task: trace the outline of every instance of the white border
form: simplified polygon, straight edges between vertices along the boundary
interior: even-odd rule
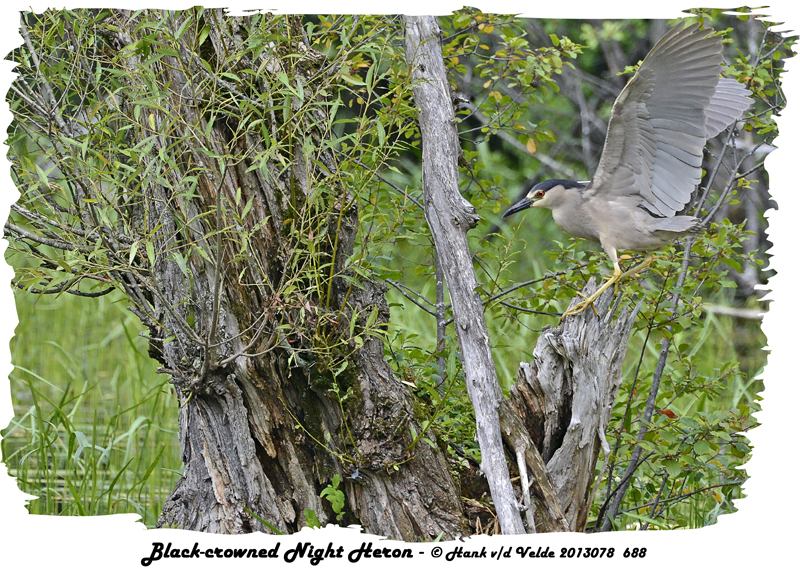
[[[789,103],[779,122],[781,131],[776,150],[767,160],[771,193],[781,210],[768,212],[771,264],[778,273],[770,282],[772,304],[763,324],[771,353],[765,375],[763,410],[757,417],[763,425],[749,434],[754,447],[753,459],[747,466],[746,499],[737,502],[738,513],[721,517],[718,524],[702,530],[638,533],[540,535],[511,538],[474,538],[463,546],[470,548],[527,545],[550,547],[558,553],[559,546],[615,546],[618,552],[612,560],[537,559],[457,560],[450,563],[430,557],[431,544],[412,544],[415,560],[362,560],[361,565],[395,568],[442,563],[460,569],[483,569],[500,565],[524,568],[539,565],[561,568],[619,568],[634,565],[648,569],[719,568],[796,561],[793,541],[796,535],[795,480],[798,468],[795,421],[800,394],[795,356],[796,332],[800,317],[795,293],[798,276],[795,245],[800,207],[796,170],[800,119],[800,55],[789,60],[783,86]],[[310,541],[319,546],[346,544],[345,551],[371,539],[352,530],[307,531],[282,538],[260,535],[226,537],[174,530],[146,530],[134,514],[88,518],[68,518],[28,515],[15,482],[0,466],[0,523],[3,566],[8,569],[69,567],[141,569],[139,561],[150,553],[152,541],[164,541],[191,548],[196,540],[204,547],[270,547],[280,540],[282,551],[300,541]],[[685,8],[711,4],[703,0],[662,0],[658,3],[573,0],[567,3],[508,0],[450,2],[409,0],[382,4],[351,1],[275,0],[265,3],[231,0],[203,5],[224,5],[235,9],[266,8],[295,13],[447,13],[468,3],[487,11],[545,18],[675,18]],[[18,32],[18,10],[42,10],[50,6],[110,6],[184,8],[204,2],[145,1],[90,2],[6,2],[0,10],[0,53],[4,56],[22,41]],[[0,324],[0,426],[6,427],[13,414],[6,378],[11,371],[8,341],[17,322],[9,282],[13,274],[7,265],[0,262],[0,307],[5,317]],[[788,23],[777,29],[796,30],[800,27],[795,0],[774,0],[763,11],[775,21]],[[0,219],[4,220],[18,194],[4,166],[0,178]],[[151,568],[219,569],[221,561],[172,559],[155,562]],[[225,560],[225,567],[258,568],[278,566],[283,560]],[[647,546],[649,555],[643,560],[625,559],[620,555],[625,547]],[[3,95],[12,78],[10,62],[1,61]],[[351,564],[338,560],[324,560],[318,568],[352,568]],[[6,103],[1,103],[0,119],[4,134],[11,117]],[[454,543],[441,544],[447,553]],[[0,241],[0,252],[5,250],[6,241]],[[307,566],[307,559],[293,564]]]

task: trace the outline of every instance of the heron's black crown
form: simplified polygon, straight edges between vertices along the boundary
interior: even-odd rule
[[[576,181],[562,179],[551,179],[540,182],[530,189],[533,191],[537,191],[541,190],[546,192],[556,186],[561,185],[566,189],[575,188],[582,188],[586,185]]]

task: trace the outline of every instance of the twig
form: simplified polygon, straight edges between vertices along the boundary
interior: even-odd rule
[[[271,351],[277,346],[275,343],[270,343],[271,347],[267,351],[252,355],[248,355],[246,352],[256,343],[264,329],[268,321],[265,314],[263,323],[253,336],[249,344],[240,351],[235,354],[228,357],[219,362],[219,366],[223,367],[241,356],[251,357],[261,355]]]
[[[407,294],[404,290],[406,289],[413,293],[428,304],[436,309],[436,305],[427,300],[425,297],[404,285],[390,279],[386,279],[386,282],[393,286],[405,297],[410,301],[431,315],[437,318],[437,313],[420,304],[420,303]],[[446,324],[449,324],[449,320]]]
[[[433,246],[436,286],[436,314],[437,336],[437,363],[443,373],[446,369],[445,357],[441,355],[440,350],[445,344],[446,327],[445,322],[444,283],[444,276],[435,246]],[[442,380],[438,383],[437,388],[441,392],[444,390],[442,386],[446,375],[442,374]]]
[[[530,309],[519,306],[514,305],[504,301],[501,301],[500,304],[511,309],[512,309],[526,313],[541,315],[552,316],[560,317],[563,314],[556,312],[548,312]]]
[[[589,263],[580,263],[578,266],[557,272],[548,273],[541,277],[517,284],[490,297],[483,303],[486,305],[518,289],[555,277],[566,274],[567,272],[586,267]]]
[[[706,201],[711,189],[712,185],[721,166],[725,155],[725,149],[729,146],[735,130],[735,126],[733,124],[728,130],[727,136],[723,148],[723,152],[720,153],[709,177],[708,177],[706,186],[703,191],[703,193],[697,203],[694,214],[696,218],[699,214]]]
[[[709,490],[727,486],[735,486],[744,484],[744,480],[737,481],[731,481],[704,487],[678,496],[668,497],[660,501],[662,504],[678,502],[692,496]],[[635,512],[643,508],[653,506],[656,502],[654,501],[627,509],[621,512],[622,513]]]
[[[515,452],[518,468],[520,475],[520,481],[524,510],[529,533],[536,533],[536,528],[533,513],[533,505],[531,500],[530,487],[528,476],[523,443],[519,441],[515,447]]]
[[[35,235],[7,221],[4,226],[6,230],[23,238],[43,245],[62,250],[77,251],[85,253],[93,252],[94,248],[83,246],[60,240],[53,240]]]
[[[349,160],[357,164],[372,173],[391,188],[408,199],[414,204],[420,208],[423,208],[423,204],[406,191],[402,189],[384,177],[376,170],[372,169],[357,159],[348,156],[340,151],[334,149],[334,153],[344,156]]]
[[[725,199],[732,188],[733,183],[749,175],[753,172],[763,167],[763,162],[762,162],[743,173],[731,178],[723,192],[708,214],[703,220],[703,224],[707,224],[716,213],[719,208],[725,201]],[[737,165],[735,172],[737,172],[742,163],[754,153],[760,147],[762,143],[758,143],[750,153],[742,158]]]
[[[210,331],[208,336],[204,338],[204,358],[199,378],[202,381],[206,376],[211,358],[209,354],[210,346],[216,344],[216,337],[220,306],[220,300],[222,252],[222,226],[221,197],[222,189],[227,172],[227,169],[223,169],[220,175],[220,180],[216,190],[216,243],[214,281],[214,296],[212,314],[212,321]]]
[[[639,464],[638,460],[642,452],[642,447],[637,443],[642,441],[649,428],[655,408],[655,404],[660,386],[661,378],[666,365],[666,361],[671,342],[671,338],[663,337],[659,358],[654,373],[650,391],[647,398],[645,409],[642,416],[636,444],[631,455],[631,458],[622,481],[614,494],[605,520],[602,527],[602,531],[610,531],[612,527],[612,521],[619,511],[619,507],[630,483],[631,477]],[[685,282],[688,271],[692,241],[692,237],[686,237],[682,264],[677,283],[677,289],[681,288]],[[671,304],[671,316],[676,315],[680,293],[676,292],[672,297]],[[672,329],[667,325],[668,330]]]
[[[616,487],[612,491],[600,507],[598,520],[595,520],[594,531],[598,529],[598,524],[601,520],[604,511],[610,502],[611,498],[615,497],[617,493],[623,485],[627,486],[634,471],[641,465],[651,456],[655,454],[655,452],[650,452],[643,458],[638,461],[634,469],[630,473],[626,472]],[[606,531],[605,529],[601,529],[601,531]],[[607,518],[606,521],[610,521]]]
[[[67,289],[72,285],[80,281],[81,278],[66,280],[52,288],[46,289],[26,288],[13,279],[11,282],[13,286],[23,291],[38,295],[48,295],[63,293],[63,292],[80,297],[95,298],[104,296],[116,290],[116,287],[113,286],[98,292],[83,292],[79,290],[73,290]]]
[[[650,516],[651,519],[655,519],[660,499],[667,482],[668,482],[669,475],[666,471],[663,476],[661,485],[654,501]],[[649,526],[649,522],[645,522],[642,527],[642,531],[646,530]]]

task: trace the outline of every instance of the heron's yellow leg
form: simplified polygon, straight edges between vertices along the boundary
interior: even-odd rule
[[[618,292],[619,283],[626,278],[639,272],[647,268],[656,258],[656,256],[651,254],[647,254],[643,262],[631,269],[622,274],[615,284],[614,295],[616,296]]]
[[[585,299],[566,311],[562,316],[562,320],[568,316],[576,315],[582,312],[591,306],[597,316],[597,312],[592,303],[608,288],[618,282],[623,274],[617,262],[615,262],[614,272],[594,293],[587,297],[579,293]]]
[[[618,282],[641,271],[649,266],[656,257],[648,254],[643,262],[631,269],[623,273],[620,268],[617,262],[615,262],[613,275],[608,278],[605,283],[598,288],[593,294],[588,297],[581,295],[585,299],[568,310],[562,315],[562,321],[565,317],[580,314],[591,305],[596,315],[597,313],[593,303],[602,293],[612,285],[615,285],[615,295]]]
[[[649,254],[645,257],[644,261],[633,268],[623,273],[620,277],[618,281],[620,281],[645,269],[650,266],[657,256]]]

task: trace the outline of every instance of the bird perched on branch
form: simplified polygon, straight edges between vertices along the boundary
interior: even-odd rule
[[[610,286],[648,266],[654,258],[648,253],[644,262],[623,274],[619,264],[618,251],[653,252],[677,238],[701,229],[702,221],[692,216],[678,214],[686,207],[702,177],[703,150],[706,142],[737,120],[752,103],[746,88],[733,79],[720,77],[722,42],[712,29],[701,30],[698,24],[686,26],[682,23],[666,33],[648,54],[614,103],[603,150],[596,172],[588,184],[559,179],[540,182],[504,213],[503,218],[531,207],[550,208],[556,225],[568,234],[601,244],[614,266],[614,272],[596,292],[567,311],[563,317],[583,312]]]

